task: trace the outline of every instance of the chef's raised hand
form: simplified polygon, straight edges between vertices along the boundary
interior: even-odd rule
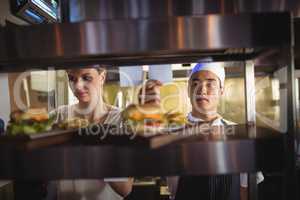
[[[162,85],[162,83],[160,81],[156,80],[148,80],[142,88],[140,89],[138,98],[139,102],[139,104],[160,104],[160,88]]]

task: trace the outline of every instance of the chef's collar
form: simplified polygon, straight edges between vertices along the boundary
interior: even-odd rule
[[[200,122],[204,122],[205,120],[202,119],[197,117],[194,117],[191,112],[189,112],[187,117],[189,122],[194,123]],[[211,125],[214,126],[216,126],[223,125],[222,121],[222,117],[219,116],[219,117],[212,121]]]
[[[189,122],[195,123],[198,122],[204,122],[204,120],[203,119],[194,117],[191,112],[187,114],[189,115],[187,117]]]

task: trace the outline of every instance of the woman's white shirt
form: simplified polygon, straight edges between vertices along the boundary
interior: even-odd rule
[[[56,186],[57,196],[56,194],[58,200],[70,200],[68,199],[77,200],[121,200],[124,198],[117,193],[116,193],[107,182],[117,182],[128,181],[128,178],[111,178],[113,179],[93,180],[86,180],[82,179],[76,180],[62,180],[50,183],[51,184]],[[76,105],[63,105],[49,114],[57,116],[56,122],[59,122],[77,117],[82,117],[85,115],[78,114],[77,107]],[[112,107],[109,112],[104,121],[103,124],[121,124],[121,119],[120,110],[114,107]]]

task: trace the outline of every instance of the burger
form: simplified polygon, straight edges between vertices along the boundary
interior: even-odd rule
[[[34,134],[51,130],[55,119],[55,116],[49,117],[47,110],[43,108],[41,109],[36,108],[36,109],[19,110],[17,111],[12,112],[10,116],[10,120],[8,125],[7,130],[10,135],[25,134]]]
[[[175,112],[170,112],[164,113],[162,107],[156,104],[150,104],[138,105],[132,104],[125,109],[122,113],[122,117],[124,121],[126,127],[128,127],[136,133],[143,133],[147,132],[158,133],[164,131],[173,130],[182,127],[186,124],[186,119],[181,113]]]

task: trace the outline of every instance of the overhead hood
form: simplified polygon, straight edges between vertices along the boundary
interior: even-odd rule
[[[288,12],[289,12],[295,17],[300,15],[300,1],[290,0],[282,0],[278,1],[270,0],[228,0],[224,1],[216,0],[143,0],[87,0],[69,0],[67,1],[61,1],[61,3],[65,2],[61,7],[65,10],[62,13],[65,21],[72,22],[80,22],[92,20],[106,20],[127,19],[158,18],[180,16],[194,16],[214,14],[226,15],[248,13]]]
[[[213,15],[182,17],[171,17],[140,19],[102,20],[73,23],[50,24],[27,26],[8,26],[0,29],[1,46],[0,51],[0,71],[9,71],[22,70],[29,67],[70,66],[79,66],[94,63],[121,65],[161,63],[193,62],[208,57],[215,60],[245,60],[257,55],[270,48],[277,47],[289,46],[291,42],[290,29],[290,13],[268,13],[266,14]]]

